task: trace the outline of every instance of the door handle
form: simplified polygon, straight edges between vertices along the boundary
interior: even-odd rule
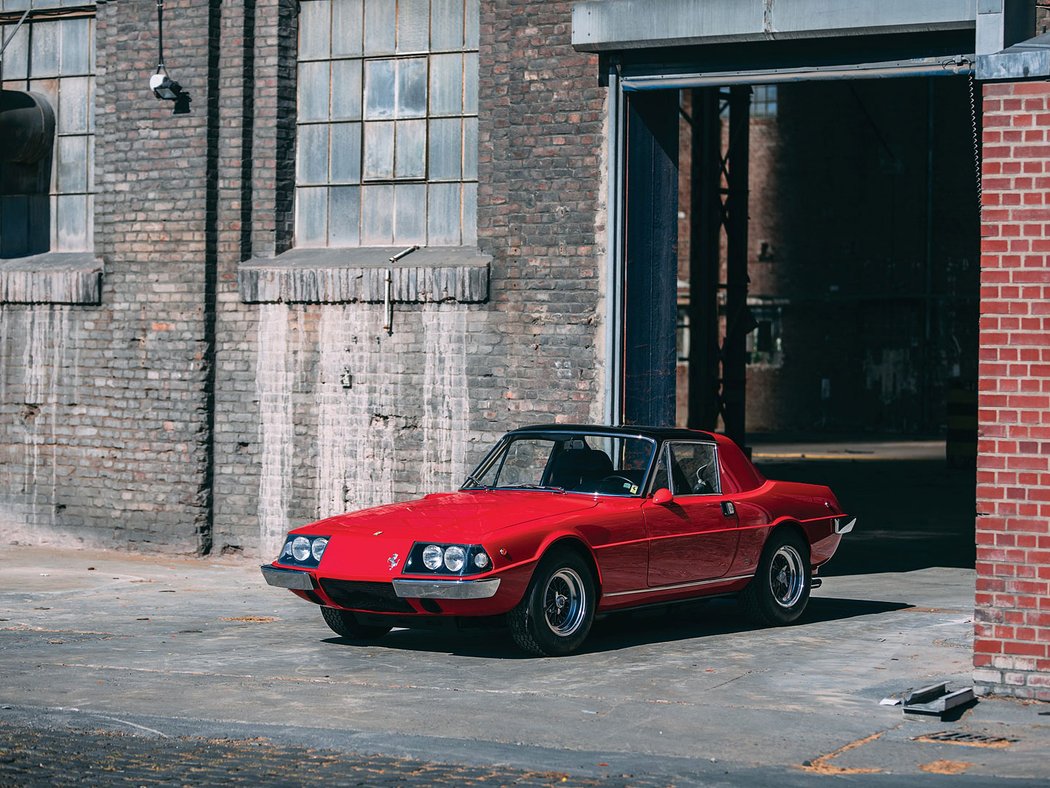
[[[735,515],[736,513],[735,507],[733,503],[729,501],[723,501],[721,504],[722,512],[725,517],[730,517]]]

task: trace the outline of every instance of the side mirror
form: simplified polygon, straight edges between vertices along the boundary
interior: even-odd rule
[[[669,489],[665,488],[660,488],[655,492],[652,500],[655,505],[667,505],[673,501],[673,495]]]

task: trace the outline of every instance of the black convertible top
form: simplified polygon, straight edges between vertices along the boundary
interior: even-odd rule
[[[716,436],[708,432],[680,428],[633,425],[620,426],[571,424],[548,424],[527,426],[510,431],[509,435],[540,432],[549,433],[565,433],[570,434],[582,432],[598,435],[621,436],[637,436],[649,438],[659,441],[666,440],[705,440],[716,441]]]

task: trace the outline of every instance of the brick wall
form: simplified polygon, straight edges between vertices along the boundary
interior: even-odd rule
[[[977,477],[977,572],[975,630],[975,680],[985,690],[1050,701],[1050,423],[1050,267],[1048,263],[1050,216],[1050,86],[1045,82],[989,84],[984,87],[984,138],[980,344],[980,435]]]

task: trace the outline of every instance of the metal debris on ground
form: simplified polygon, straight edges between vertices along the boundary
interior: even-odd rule
[[[928,743],[944,743],[965,746],[1000,749],[1008,747],[1020,740],[1015,738],[990,736],[985,734],[956,731],[942,731],[913,737],[913,741]]]
[[[941,682],[917,690],[909,689],[899,693],[895,693],[882,699],[880,705],[893,706],[902,705],[904,714],[911,714],[941,716],[951,710],[975,701],[974,688],[968,687],[952,691],[948,690],[948,682]]]

